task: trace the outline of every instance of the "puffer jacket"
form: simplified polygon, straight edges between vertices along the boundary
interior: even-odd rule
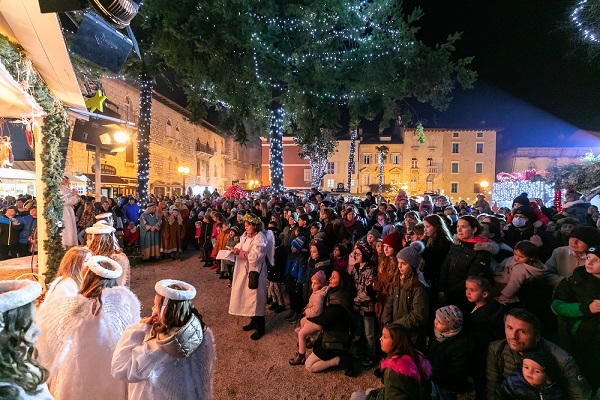
[[[499,249],[498,244],[483,238],[477,237],[475,242],[470,242],[460,241],[455,237],[454,244],[451,246],[440,272],[439,291],[444,293],[445,299],[445,305],[452,304],[459,306],[464,313],[469,307],[465,292],[465,282],[467,277],[473,275],[478,275],[490,278],[490,264],[493,254],[497,253]]]
[[[563,395],[562,389],[556,384],[552,384],[546,388],[540,389],[529,384],[525,379],[521,371],[518,372],[507,377],[505,379],[496,389],[494,399],[499,400],[562,400],[566,399]]]
[[[19,244],[19,239],[20,233],[24,226],[22,223],[17,225],[13,225],[11,220],[8,218],[0,215],[0,245],[6,245],[13,246]]]
[[[558,383],[562,385],[565,392],[565,398],[572,400],[591,400],[595,398],[592,390],[588,383],[581,373],[579,368],[572,356],[560,347],[542,338],[537,344],[542,347],[553,356],[558,366],[559,376]],[[491,343],[488,349],[487,366],[487,394],[488,400],[494,400],[494,394],[496,389],[506,377],[512,374],[518,369],[522,369],[522,356],[518,352],[511,350],[505,338]]]
[[[422,380],[418,370],[417,365],[414,359],[407,355],[399,356],[395,356],[386,359],[381,362],[381,369],[383,372],[383,387],[369,393],[368,399],[371,400],[429,400],[431,397],[431,383],[429,379],[431,376],[431,365],[427,359],[419,354],[419,362],[426,376],[426,380]]]
[[[468,372],[470,354],[473,348],[472,339],[464,330],[459,332],[456,336],[450,337],[441,342],[435,339],[432,340],[430,346],[427,356],[432,366],[432,373],[431,380],[442,389],[457,393],[465,393],[468,389]]]
[[[591,204],[591,203],[587,202],[581,199],[563,204],[563,212],[566,212],[568,217],[572,217],[578,219],[581,224],[585,226],[587,225],[587,211]]]

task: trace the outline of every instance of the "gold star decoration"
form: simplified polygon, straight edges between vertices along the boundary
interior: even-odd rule
[[[96,94],[92,97],[85,100],[86,107],[88,108],[90,112],[94,112],[96,110],[100,110],[98,111],[103,112],[103,103],[107,98],[107,97],[103,95],[101,90],[97,90]]]

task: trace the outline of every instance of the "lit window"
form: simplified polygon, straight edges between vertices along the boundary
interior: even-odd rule
[[[362,160],[363,164],[371,164],[371,154],[363,154],[362,156]]]
[[[417,158],[414,158],[414,156],[411,160],[411,168],[413,169],[417,169],[418,167],[418,162]]]
[[[327,187],[329,188],[333,188],[335,185],[335,179],[327,179]]]
[[[400,164],[400,160],[401,158],[400,154],[392,154],[390,158],[391,165],[392,164],[396,165]]]

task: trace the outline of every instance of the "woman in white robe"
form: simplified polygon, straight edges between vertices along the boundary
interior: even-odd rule
[[[80,246],[75,246],[68,250],[61,261],[60,265],[55,278],[51,283],[44,297],[44,301],[40,307],[41,310],[47,304],[59,299],[77,296],[81,284],[82,278],[81,272],[84,267],[86,262],[92,257],[92,253],[88,248]]]
[[[244,215],[245,233],[241,236],[240,241],[234,248],[232,252],[236,257],[229,308],[229,314],[241,316],[251,317],[250,323],[241,327],[245,331],[255,330],[250,338],[257,341],[265,334],[265,318],[267,295],[267,268],[265,264],[265,257],[267,253],[267,239],[263,233],[264,225],[260,219],[252,214]],[[258,289],[248,289],[248,273],[251,271],[259,272]]]
[[[0,355],[0,399],[39,400],[53,400],[45,382],[47,374],[37,361],[37,354],[34,346],[40,331],[35,322],[35,310],[34,301],[41,295],[42,287],[36,282],[25,280],[6,280],[0,282]]]
[[[212,332],[204,323],[201,316],[191,303],[196,293],[195,288],[185,282],[172,280],[162,280],[155,285],[156,293],[152,315],[128,327],[119,341],[112,358],[112,373],[114,377],[129,383],[129,400],[210,400],[213,396],[213,378],[216,361],[215,346]]]
[[[110,365],[114,349],[123,332],[127,326],[139,320],[140,316],[140,304],[138,299],[127,287],[117,286],[117,280],[123,272],[121,266],[109,257],[93,256],[85,264],[81,288],[77,297],[57,299],[47,304],[40,310],[39,323],[42,332],[39,337],[38,348],[42,365],[49,370],[50,376],[49,382],[50,390],[55,397],[62,400],[77,400],[81,399],[98,400],[127,400],[127,384],[112,377]]]
[[[65,249],[75,246],[78,244],[76,219],[73,206],[77,204],[80,199],[76,189],[69,189],[69,179],[65,175],[61,183],[60,190],[64,204],[63,217],[63,222],[64,228],[62,232],[62,242]]]

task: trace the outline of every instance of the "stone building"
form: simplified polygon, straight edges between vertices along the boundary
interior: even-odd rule
[[[234,182],[244,185],[260,178],[260,142],[255,140],[242,145],[207,122],[195,125],[189,121],[190,115],[187,110],[154,91],[152,103],[150,142],[149,193],[157,195],[171,195],[180,194],[184,185],[186,194],[197,194],[207,188],[212,192],[215,188],[221,193]],[[123,153],[102,155],[102,194],[110,196],[121,194],[134,194],[137,181],[137,129],[129,129],[131,140]],[[103,104],[119,114],[122,120],[132,121],[137,125],[139,114],[139,88],[120,79],[103,78],[102,82],[103,94],[109,99]],[[70,140],[67,158],[66,172],[78,176],[82,174],[93,180],[94,153],[86,151],[86,144]],[[190,172],[186,177],[178,172],[179,167],[188,167]]]
[[[509,151],[498,154],[496,163],[497,167],[497,173],[504,172],[511,173],[534,169],[538,171],[546,170],[552,167],[558,167],[567,165],[573,163],[581,163],[581,158],[587,153],[591,152],[595,155],[600,154],[600,147],[519,147]]]

